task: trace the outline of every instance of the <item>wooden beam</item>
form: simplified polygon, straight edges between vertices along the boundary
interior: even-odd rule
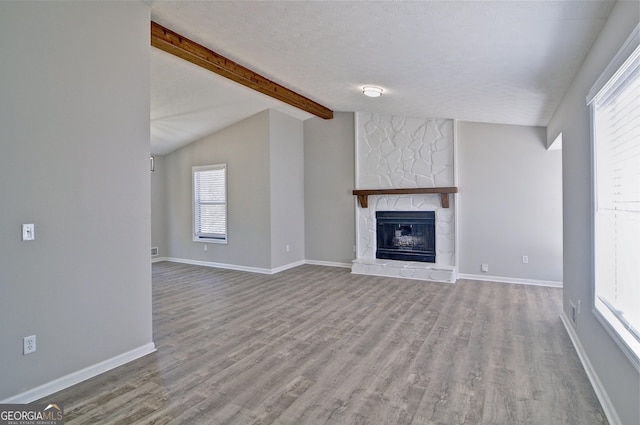
[[[152,21],[151,26],[151,45],[229,79],[295,107],[325,119],[333,119],[333,111],[285,87],[280,85],[225,57],[195,42]]]

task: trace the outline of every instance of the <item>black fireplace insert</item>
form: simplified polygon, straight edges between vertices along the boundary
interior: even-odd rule
[[[376,211],[377,243],[376,258],[385,259],[425,262],[435,263],[436,258],[435,235],[435,211]]]

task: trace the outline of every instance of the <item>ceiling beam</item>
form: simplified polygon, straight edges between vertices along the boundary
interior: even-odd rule
[[[157,48],[174,55],[245,86],[324,119],[333,119],[333,111],[291,90],[260,75],[245,67],[195,42],[152,21],[151,26],[151,45]]]

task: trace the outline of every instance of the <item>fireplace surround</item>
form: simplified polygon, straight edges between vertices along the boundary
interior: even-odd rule
[[[455,282],[457,278],[456,231],[456,185],[454,161],[454,120],[405,117],[359,112],[355,114],[356,140],[356,173],[354,193],[357,198],[355,211],[356,219],[356,257],[352,264],[352,273],[358,274],[444,282]],[[378,228],[376,215],[377,211],[405,211],[418,212],[433,211],[435,218],[435,262],[376,258]],[[402,243],[412,243],[406,231]]]

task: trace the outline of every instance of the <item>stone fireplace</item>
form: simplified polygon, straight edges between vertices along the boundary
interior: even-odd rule
[[[438,193],[418,193],[414,194],[377,194],[368,196],[367,208],[356,205],[356,257],[352,266],[352,273],[437,281],[454,282],[457,278],[455,235],[455,222],[456,200],[453,194],[449,195],[449,205],[444,205]],[[364,113],[356,113],[356,189],[390,189],[455,187],[454,162],[454,143],[453,120],[437,119],[423,119]],[[399,211],[413,213],[429,212],[433,218],[434,244],[434,253],[427,262],[420,258],[391,258],[389,251],[383,251],[382,259],[377,253],[379,225],[377,219],[378,212],[392,213]],[[400,228],[401,243],[410,244],[416,240],[405,237],[416,235]]]

